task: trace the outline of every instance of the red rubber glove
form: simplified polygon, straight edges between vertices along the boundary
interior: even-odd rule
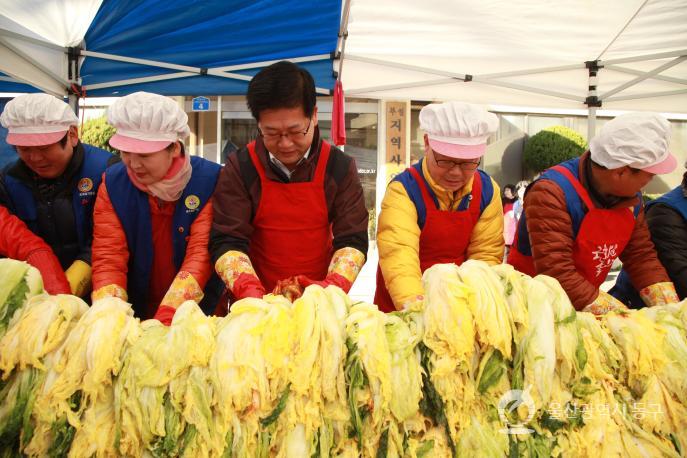
[[[153,318],[159,321],[166,326],[170,326],[172,322],[176,309],[165,305],[160,305],[157,310]]]
[[[304,287],[300,285],[297,277],[290,277],[285,279],[277,281],[274,289],[272,293],[276,295],[282,295],[292,302],[297,299],[302,295]]]
[[[329,274],[324,280],[320,281],[314,280],[304,275],[300,275],[296,276],[299,283],[303,288],[314,284],[325,288],[330,285],[336,286],[340,288],[345,292],[348,293],[352,285],[352,283],[341,275],[333,272]]]
[[[258,298],[261,299],[266,293],[265,289],[257,276],[246,273],[242,273],[235,281],[233,286],[232,293],[237,300],[248,297]]]
[[[27,257],[26,261],[41,272],[44,288],[48,293],[53,295],[60,294],[71,294],[71,289],[68,281],[57,258],[51,251],[41,250],[36,250]]]

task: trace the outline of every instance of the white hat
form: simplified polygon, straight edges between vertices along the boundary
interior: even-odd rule
[[[116,133],[109,141],[110,145],[118,150],[133,153],[150,153],[162,150],[175,141],[184,139],[191,133],[188,124],[188,116],[178,104],[168,97],[145,92],[137,92],[118,99],[108,110],[108,122],[116,128]]]
[[[499,122],[497,116],[478,105],[461,102],[448,102],[439,104],[429,104],[422,109],[419,116],[420,126],[427,134],[431,148],[438,153],[455,158],[470,159],[482,156],[486,150],[487,138],[498,129]]]
[[[0,121],[4,127],[8,129],[7,143],[18,146],[42,146],[56,143],[64,137],[71,126],[77,126],[79,120],[69,105],[53,96],[42,93],[37,93],[18,96],[7,103],[4,110],[0,116]]]
[[[662,116],[656,113],[629,113],[617,117],[605,124],[590,143],[590,151],[591,159],[596,163],[610,169],[615,169],[627,166],[656,174],[664,174],[672,172],[677,167],[677,160],[668,150],[671,132],[670,122]]]

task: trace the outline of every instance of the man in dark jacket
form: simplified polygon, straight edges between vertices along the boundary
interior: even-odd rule
[[[660,260],[674,284],[680,300],[687,298],[687,171],[683,177],[681,185],[659,198],[649,203],[646,212],[647,222]]]
[[[49,245],[59,260],[69,282],[72,293],[83,298],[89,293],[91,286],[91,266],[92,218],[93,206],[102,175],[107,166],[119,159],[105,150],[80,143],[77,130],[78,118],[67,104],[48,94],[30,94],[20,96],[8,102],[0,118],[2,125],[8,129],[7,143],[16,147],[19,158],[0,172],[0,204],[5,206],[28,226],[30,230]]]
[[[279,293],[283,284],[302,289],[311,284],[336,285],[348,292],[365,261],[368,244],[367,228],[368,216],[354,160],[321,138],[318,123],[314,80],[307,71],[290,62],[282,61],[266,67],[253,78],[248,87],[247,102],[258,124],[259,134],[257,139],[229,157],[220,175],[214,197],[214,219],[211,233],[210,248],[217,272],[227,285],[234,298],[259,297],[276,289]]]

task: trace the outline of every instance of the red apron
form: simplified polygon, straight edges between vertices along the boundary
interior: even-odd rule
[[[597,288],[601,286],[611,268],[614,261],[623,251],[630,239],[634,228],[635,219],[632,210],[628,208],[614,209],[608,209],[596,208],[589,195],[580,182],[566,167],[556,166],[551,169],[558,171],[572,184],[580,198],[586,206],[588,211],[583,218],[573,246],[573,259],[576,269],[583,277]],[[520,253],[517,249],[517,234],[507,261],[517,269],[531,276],[536,275],[533,258]]]
[[[436,264],[443,263],[453,263],[460,265],[465,261],[468,247],[471,237],[473,228],[480,216],[480,204],[482,183],[479,172],[474,174],[473,185],[468,209],[464,211],[442,211],[436,208],[435,203],[428,190],[424,180],[414,167],[409,167],[409,171],[420,188],[426,211],[426,217],[419,241],[419,257],[421,272]],[[374,302],[383,312],[391,312],[396,310],[386,287],[381,270],[378,264],[376,288]]]
[[[264,168],[255,151],[255,141],[248,145],[249,154],[261,180],[261,199],[253,223],[254,230],[250,245],[250,258],[255,271],[268,292],[273,290],[277,281],[296,275],[303,274],[314,280],[323,280],[326,276],[332,253],[332,235],[324,189],[325,173],[331,146],[323,140],[321,150],[313,180],[309,182],[281,183],[267,179]]]

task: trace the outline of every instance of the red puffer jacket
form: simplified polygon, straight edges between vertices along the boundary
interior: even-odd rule
[[[565,196],[562,189],[550,180],[540,180],[533,184],[528,190],[524,200],[524,211],[526,216],[536,272],[556,278],[568,295],[576,309],[581,309],[595,300],[600,291],[586,280],[577,271],[572,258],[574,240],[572,236],[572,221],[567,209]],[[629,242],[619,257],[623,264],[623,268],[629,273],[635,285],[640,290],[652,284],[671,281],[659,260],[650,236],[643,208],[635,219],[635,225]],[[584,170],[590,154],[586,152],[580,159],[579,174],[581,183],[585,188],[589,189]],[[639,199],[634,197],[615,204],[615,208],[627,208],[637,204]]]

